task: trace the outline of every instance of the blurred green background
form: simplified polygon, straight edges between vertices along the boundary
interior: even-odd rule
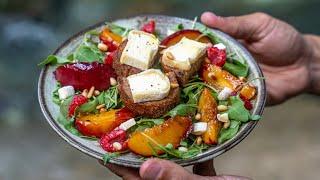
[[[304,33],[320,34],[320,0],[314,0],[223,0],[202,1],[180,0],[135,0],[129,1],[119,0],[113,1],[107,0],[0,0],[0,98],[0,179],[9,180],[23,179],[30,180],[37,180],[46,179],[50,180],[63,179],[75,180],[86,179],[118,179],[95,160],[81,153],[67,144],[49,127],[40,111],[37,98],[37,82],[40,70],[36,65],[41,60],[54,51],[56,47],[74,33],[97,22],[123,18],[145,13],[162,14],[183,17],[191,19],[205,11],[210,10],[224,16],[245,14],[257,11],[263,11],[288,22]],[[248,176],[254,179],[318,179],[320,175],[318,169],[320,165],[320,130],[319,132],[320,123],[318,115],[320,104],[320,98],[312,95],[302,95],[280,105],[266,109],[262,120],[250,135],[239,145],[216,159],[216,166],[218,174],[234,174]]]

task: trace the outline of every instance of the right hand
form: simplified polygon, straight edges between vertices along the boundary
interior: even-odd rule
[[[204,12],[201,17],[201,21],[210,27],[217,28],[239,40],[252,54],[258,62],[266,78],[268,97],[268,104],[278,104],[288,99],[293,96],[300,94],[308,88],[310,84],[309,60],[311,55],[311,49],[305,38],[294,28],[288,24],[263,13],[257,13],[235,17],[221,17],[209,12]]]

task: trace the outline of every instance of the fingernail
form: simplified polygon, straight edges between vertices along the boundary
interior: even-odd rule
[[[148,180],[158,179],[158,178],[160,175],[162,167],[161,167],[159,163],[155,162],[154,163],[150,163],[145,169],[142,175],[142,178]]]

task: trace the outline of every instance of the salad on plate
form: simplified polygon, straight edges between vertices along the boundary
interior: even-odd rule
[[[136,29],[125,28],[112,23],[107,23],[103,29],[90,31],[85,34],[83,41],[72,53],[65,57],[50,55],[38,65],[47,65],[55,67],[54,76],[58,84],[52,94],[52,100],[60,109],[60,114],[57,120],[64,128],[74,135],[97,142],[106,153],[104,158],[106,162],[112,157],[131,152],[143,158],[149,157],[189,159],[205,151],[210,147],[221,144],[235,136],[243,124],[261,119],[259,115],[251,114],[252,104],[257,94],[257,89],[251,82],[256,79],[247,79],[249,68],[245,60],[235,49],[231,49],[203,25],[194,24],[192,28],[186,30],[181,23],[168,28],[167,37],[158,37],[157,24],[156,20],[150,20]]]

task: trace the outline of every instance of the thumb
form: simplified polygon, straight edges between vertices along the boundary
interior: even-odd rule
[[[201,16],[201,21],[205,24],[213,28],[216,28],[232,36],[237,39],[243,39],[247,41],[257,41],[262,39],[267,33],[264,33],[272,29],[273,26],[269,26],[273,19],[271,16],[263,13],[255,13],[247,15],[239,16],[224,17],[218,16],[211,12],[204,12]]]
[[[167,160],[162,160],[154,158],[149,160],[144,163],[143,164],[140,169],[140,175],[142,179],[150,180],[153,179],[182,179],[186,180],[191,179],[195,179],[197,178],[199,180],[204,177],[191,174],[191,173],[186,170],[182,167],[174,163]]]

